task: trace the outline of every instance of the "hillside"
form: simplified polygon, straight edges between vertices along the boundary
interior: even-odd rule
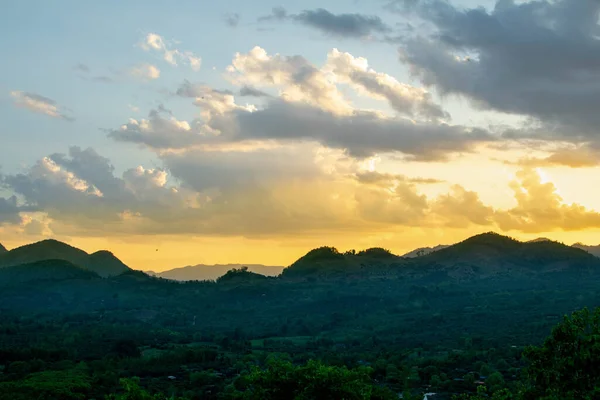
[[[130,269],[109,252],[102,251],[90,255],[84,251],[59,241],[53,240],[42,241],[22,246],[0,254],[0,268],[10,267],[25,264],[29,264],[47,260],[64,260],[82,268],[92,271],[103,277],[117,275]]]
[[[0,242],[0,254],[7,252],[8,251]]]
[[[189,266],[178,268],[156,273],[157,272],[148,271],[149,274],[157,277],[180,281],[191,281],[214,280],[224,275],[229,271],[233,269],[239,269],[243,267],[247,267],[248,271],[267,276],[278,276],[283,270],[284,266],[269,266],[258,264],[223,264],[209,265],[200,264],[193,266]]]
[[[16,283],[54,281],[60,281],[74,279],[88,280],[100,277],[96,273],[89,271],[64,260],[44,260],[31,263],[2,268],[0,270],[0,286],[12,285]]]
[[[582,250],[583,250],[597,257],[600,257],[600,245],[597,246],[593,246],[585,245],[581,243],[576,243],[571,246]]]

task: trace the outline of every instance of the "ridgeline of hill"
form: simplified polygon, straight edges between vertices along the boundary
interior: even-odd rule
[[[7,252],[8,251],[0,242],[0,254]]]
[[[84,251],[59,241],[53,240],[46,240],[22,246],[5,252],[0,252],[0,269],[10,267],[50,260],[63,260],[103,277],[115,276],[129,270],[129,268],[110,252],[106,251],[100,251],[90,255]]]

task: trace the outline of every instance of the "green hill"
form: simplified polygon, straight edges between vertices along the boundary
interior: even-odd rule
[[[0,242],[0,254],[7,252],[8,251]]]
[[[87,270],[73,264],[65,260],[61,260],[51,259],[13,266],[0,269],[0,285],[5,286],[20,283],[42,281],[60,281],[72,279],[77,279],[88,280],[100,277],[95,273]]]
[[[103,277],[117,275],[130,269],[111,253],[103,251],[90,255],[84,251],[59,241],[53,240],[46,240],[38,242],[22,246],[6,252],[0,253],[0,268],[4,268],[24,264],[29,264],[46,260],[64,260],[82,268],[92,271]]]

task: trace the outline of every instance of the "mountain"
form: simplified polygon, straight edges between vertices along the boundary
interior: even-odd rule
[[[332,277],[347,274],[357,275],[358,274],[368,275],[374,273],[382,273],[405,264],[405,262],[401,257],[397,256],[382,248],[373,248],[358,252],[350,251],[352,252],[340,253],[335,247],[322,247],[310,251],[287,268],[282,271],[282,277],[287,278],[299,278],[311,276],[328,277]]]
[[[84,251],[59,241],[53,240],[45,240],[38,242],[22,246],[6,252],[0,253],[0,268],[10,267],[25,264],[29,264],[47,260],[65,260],[72,264],[96,273],[103,277],[117,275],[130,269],[109,252],[98,252],[90,255]]]
[[[94,272],[84,269],[65,260],[50,259],[31,263],[23,264],[2,268],[0,268],[0,286],[12,285],[17,283],[21,283],[39,281],[59,281],[71,279],[80,279],[84,280],[99,279],[99,275]]]
[[[5,253],[8,251],[0,242],[0,254]]]
[[[464,278],[468,276],[473,277],[477,276],[482,277],[492,275],[514,275],[514,276],[563,271],[600,271],[600,260],[583,250],[548,240],[523,242],[491,232],[471,237],[461,242],[417,259],[423,264],[436,265],[440,268],[446,270],[450,276]]]
[[[600,245],[595,246],[585,245],[581,243],[576,243],[571,246],[582,250],[583,250],[597,257],[600,257]]]
[[[154,276],[178,281],[207,280],[214,280],[225,275],[228,271],[245,267],[251,272],[266,276],[276,276],[280,274],[285,267],[279,266],[268,266],[257,264],[225,264],[209,265],[199,264],[199,265],[177,268],[158,273],[151,271],[147,271],[147,273]]]
[[[449,245],[436,245],[438,246],[430,247],[424,247],[418,248],[407,253],[401,256],[404,257],[409,258],[413,258],[429,254],[442,249],[449,247]]]

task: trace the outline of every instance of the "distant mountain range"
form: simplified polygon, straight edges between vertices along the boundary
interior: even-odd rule
[[[53,263],[52,266],[62,265],[63,269],[73,266],[80,269],[92,272],[101,277],[116,276],[131,269],[108,251],[99,251],[91,254],[62,242],[54,240],[46,240],[23,246],[7,251],[3,246],[4,251],[0,251],[0,269],[21,266],[29,266],[26,268],[40,268],[46,262],[53,260],[65,261],[69,263]]]
[[[198,264],[198,265],[172,269],[163,272],[145,271],[149,275],[178,281],[207,280],[215,280],[224,275],[229,271],[233,269],[239,269],[243,267],[247,267],[249,272],[251,272],[266,276],[278,276],[283,270],[284,266],[267,266],[259,264],[224,264],[210,265]]]

